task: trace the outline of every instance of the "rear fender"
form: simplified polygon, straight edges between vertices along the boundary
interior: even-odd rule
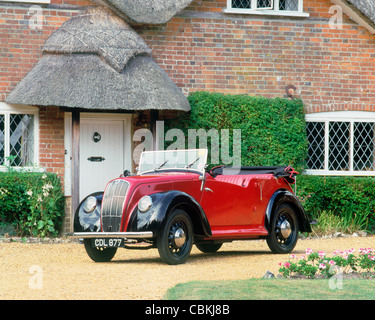
[[[127,231],[131,232],[148,231],[152,231],[155,237],[156,237],[160,234],[164,227],[167,219],[172,210],[178,207],[184,209],[189,215],[194,227],[195,236],[208,237],[212,235],[210,226],[206,216],[203,210],[197,201],[189,195],[180,191],[169,191],[167,192],[157,193],[149,195],[152,199],[153,203],[151,208],[146,212],[140,212],[137,206],[133,211],[129,221]]]
[[[283,203],[288,203],[293,206],[296,212],[299,225],[301,232],[311,232],[311,228],[309,220],[307,215],[301,203],[293,193],[289,191],[284,189],[280,189],[275,192],[272,196],[267,206],[265,220],[265,227],[269,233],[270,231],[270,227],[273,216],[277,207],[278,206]]]
[[[100,218],[102,201],[104,192],[96,192],[89,195],[82,200],[76,210],[74,218],[74,232],[96,232],[100,231]],[[86,200],[89,196],[94,196],[97,200],[97,204],[95,209],[90,213],[86,213],[83,208],[83,206]]]

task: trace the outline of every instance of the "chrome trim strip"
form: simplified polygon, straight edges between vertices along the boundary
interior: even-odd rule
[[[94,232],[81,232],[69,233],[68,236],[70,238],[118,238],[137,239],[141,239],[152,238],[153,236],[153,232],[149,231],[145,231],[146,232]]]

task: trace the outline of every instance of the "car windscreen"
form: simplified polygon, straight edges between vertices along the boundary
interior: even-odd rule
[[[189,170],[197,172],[198,171],[203,174],[204,172],[207,160],[207,149],[189,149],[187,150],[174,150],[152,151],[146,151],[142,152],[138,169],[138,174],[150,172],[155,172],[165,170]]]

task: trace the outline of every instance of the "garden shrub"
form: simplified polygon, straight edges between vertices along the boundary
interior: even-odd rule
[[[299,170],[304,169],[307,152],[307,142],[305,126],[304,108],[301,100],[292,100],[280,98],[269,99],[263,97],[244,95],[227,95],[219,93],[195,92],[188,97],[191,107],[191,111],[182,115],[166,124],[170,128],[178,128],[183,130],[188,137],[188,129],[203,129],[207,132],[211,129],[215,129],[220,133],[222,129],[229,129],[231,134],[233,129],[241,129],[241,164],[255,166],[268,165],[272,166],[279,165],[290,165]],[[229,144],[229,151],[233,152],[233,136],[230,136]],[[207,148],[211,152],[210,141]],[[211,163],[211,165],[218,165],[218,163]]]
[[[65,201],[59,177],[55,174],[51,173],[13,172],[4,172],[0,173],[0,223],[5,224],[12,224],[16,227],[17,233],[21,236],[36,236],[40,237],[53,236],[57,236],[62,222]]]
[[[322,216],[326,217],[328,212],[341,219],[341,224],[346,227],[349,231],[356,231],[366,229],[370,231],[375,228],[375,177],[362,177],[344,176],[342,177],[299,175],[297,179],[297,195],[302,203],[306,211],[310,216],[318,219]]]

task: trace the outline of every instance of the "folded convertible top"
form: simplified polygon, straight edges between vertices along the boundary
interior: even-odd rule
[[[285,178],[289,184],[295,184],[295,177],[298,173],[290,166],[244,166],[238,167],[220,166],[215,168],[211,169],[210,173],[214,178],[218,175],[246,175],[269,174],[273,174],[277,178]]]

